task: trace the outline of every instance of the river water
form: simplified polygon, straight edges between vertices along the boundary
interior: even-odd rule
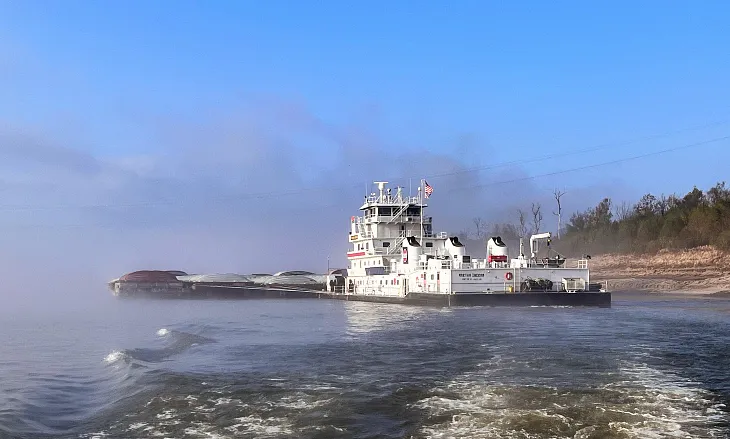
[[[0,437],[137,438],[224,438],[448,438],[695,438],[730,437],[730,300],[635,297],[616,295],[611,309],[555,308],[463,308],[437,309],[322,300],[180,301],[116,300],[112,298],[93,311],[0,313]]]

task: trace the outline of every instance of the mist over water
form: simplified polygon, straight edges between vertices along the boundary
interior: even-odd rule
[[[727,369],[730,304],[729,300],[667,299],[616,296],[612,309],[552,308],[463,308],[439,309],[319,300],[184,301],[104,300],[75,312],[0,313],[0,437],[126,438],[133,437],[260,437],[519,438],[644,438],[648,437],[719,438],[730,435],[730,373]]]

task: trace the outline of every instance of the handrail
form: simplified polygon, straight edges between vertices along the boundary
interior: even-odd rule
[[[399,200],[397,197],[389,196],[391,197],[383,196],[382,198],[378,195],[370,195],[365,198],[365,202],[369,204],[374,204],[379,203],[392,205],[395,204],[399,205],[402,204],[419,204],[421,200],[418,196],[412,197],[403,197]]]

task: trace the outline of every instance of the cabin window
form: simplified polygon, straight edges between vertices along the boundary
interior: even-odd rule
[[[430,276],[431,281],[432,280],[434,280],[434,276],[432,273]]]
[[[386,242],[388,241],[382,243],[382,244],[384,248],[386,247],[390,247],[390,242]]]
[[[433,247],[433,243],[431,242],[426,242],[425,247]]]
[[[365,244],[365,250],[369,249],[370,248],[370,244],[371,243],[367,242]]]

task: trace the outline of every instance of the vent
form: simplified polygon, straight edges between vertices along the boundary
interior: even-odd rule
[[[412,236],[408,236],[407,239],[408,245],[415,247],[420,247],[420,244],[416,238],[417,237]]]
[[[454,237],[449,237],[449,239],[452,245],[456,247],[463,247],[463,245],[459,240],[458,236],[452,236]]]
[[[492,240],[497,246],[502,247],[506,247],[506,245],[502,240],[500,236],[495,236],[497,237],[491,237]]]

